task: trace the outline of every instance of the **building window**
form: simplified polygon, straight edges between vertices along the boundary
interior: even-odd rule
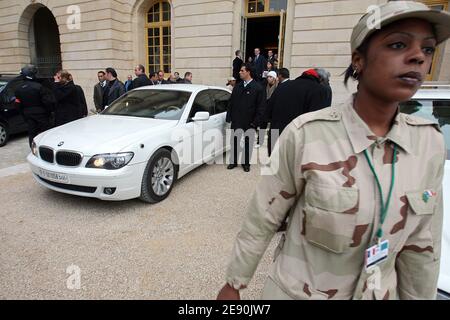
[[[275,11],[276,12],[287,9],[287,0],[270,0],[269,11],[271,12]]]
[[[248,11],[249,13],[253,13],[264,12],[265,4],[265,0],[248,0]]]
[[[251,16],[252,15],[256,15],[271,14],[279,12],[282,10],[286,10],[287,8],[287,0],[247,0],[247,15]]]
[[[171,73],[171,10],[169,2],[161,0],[152,6],[147,15],[146,34],[147,34],[148,66],[147,70],[155,72],[162,70],[166,73]]]
[[[434,54],[431,67],[427,75],[427,79],[426,80],[430,81],[435,79],[436,71],[438,62],[441,58],[442,52],[440,48],[438,47]],[[448,0],[424,0],[420,1],[427,5],[432,9],[437,10],[444,10],[448,11]]]

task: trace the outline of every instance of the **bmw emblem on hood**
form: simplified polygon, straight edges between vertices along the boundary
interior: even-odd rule
[[[59,143],[58,146],[59,147],[63,146],[64,145],[64,141],[63,141]]]

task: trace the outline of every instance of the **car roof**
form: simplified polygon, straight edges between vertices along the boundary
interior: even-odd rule
[[[0,80],[7,81],[13,80],[14,79],[18,77],[20,75],[16,74],[0,74]]]
[[[438,88],[434,89],[424,88],[423,89],[419,89],[416,94],[411,98],[413,99],[437,99],[450,100],[450,88]]]
[[[149,90],[147,89],[156,90],[165,90],[184,91],[193,93],[194,92],[207,89],[216,89],[226,91],[228,91],[228,89],[222,87],[214,86],[201,85],[191,84],[183,84],[179,83],[181,84],[166,84],[154,85],[146,86],[135,89],[136,90]]]

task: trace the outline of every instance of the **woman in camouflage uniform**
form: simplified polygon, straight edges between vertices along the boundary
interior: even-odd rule
[[[443,136],[438,125],[430,121],[398,112],[400,102],[409,100],[420,87],[430,68],[436,45],[450,37],[450,14],[432,10],[423,4],[407,1],[385,3],[374,11],[363,16],[354,29],[351,40],[352,63],[346,74],[346,82],[351,77],[359,82],[357,92],[343,104],[300,116],[289,125],[281,136],[270,163],[271,175],[263,176],[252,198],[248,212],[235,243],[226,277],[227,283],[219,293],[218,299],[240,299],[239,291],[248,285],[264,252],[288,213],[289,224],[275,253],[275,259],[263,292],[263,299],[435,299],[439,270],[443,207],[442,202],[442,179],[446,152]]]

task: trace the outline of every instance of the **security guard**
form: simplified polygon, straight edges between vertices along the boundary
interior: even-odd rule
[[[50,91],[44,87],[38,82],[36,81],[37,69],[34,65],[28,65],[22,68],[21,73],[25,80],[24,83],[17,88],[15,93],[17,106],[21,112],[28,126],[29,138],[30,148],[34,137],[50,128],[50,114],[54,107],[55,101]]]
[[[289,214],[289,225],[275,253],[275,260],[262,295],[264,299],[436,299],[439,270],[443,212],[442,181],[446,151],[443,136],[438,125],[428,120],[399,112],[399,102],[409,100],[419,88],[430,67],[435,47],[450,37],[450,15],[444,12],[432,11],[425,5],[410,1],[384,3],[379,8],[379,17],[373,17],[368,12],[355,26],[351,40],[352,62],[346,76],[359,80],[358,92],[342,104],[300,116],[291,123],[282,134],[271,159],[270,167],[272,175],[263,176],[251,201],[248,212],[237,238],[227,272],[226,284],[219,294],[218,299],[240,299],[239,291],[248,285],[264,252],[285,216]]]

